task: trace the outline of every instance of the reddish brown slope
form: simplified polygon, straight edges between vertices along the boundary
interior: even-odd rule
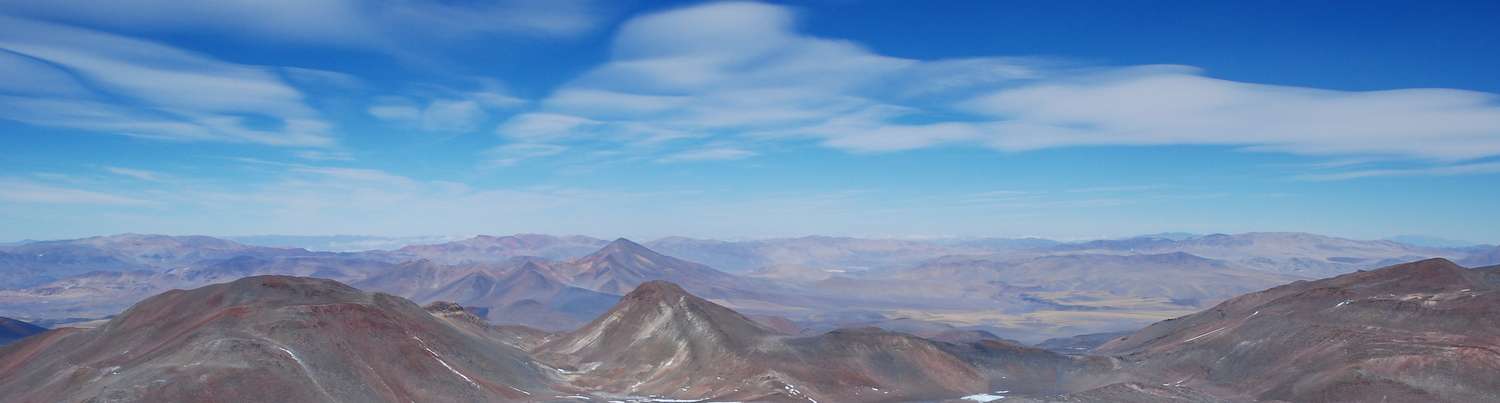
[[[442,402],[519,401],[555,394],[545,386],[545,375],[553,371],[534,362],[522,351],[453,327],[406,300],[380,293],[366,293],[329,280],[263,275],[186,291],[174,290],[149,298],[97,329],[52,331],[0,349],[0,395],[13,402],[150,401],[257,401]]]
[[[1050,389],[1062,373],[1070,376],[1089,371],[1100,373],[1107,366],[996,340],[972,345],[952,345],[874,329],[851,329],[810,337],[792,337],[755,322],[738,313],[692,295],[670,282],[652,281],[643,284],[605,314],[577,331],[547,343],[536,350],[540,358],[571,369],[574,385],[610,393],[638,395],[651,394],[688,399],[779,401],[905,401],[954,397],[991,390],[998,385],[1034,384],[1039,379]],[[1100,376],[1061,390],[1075,391],[1103,385]]]
[[[1432,259],[1310,282],[1303,281],[1231,299],[1207,311],[1156,324],[1100,347],[1097,351],[1134,361],[1136,369],[1150,371],[1214,393],[1266,400],[1306,401],[1449,402],[1500,401],[1500,318],[1500,290],[1479,271],[1465,269],[1443,259]]]

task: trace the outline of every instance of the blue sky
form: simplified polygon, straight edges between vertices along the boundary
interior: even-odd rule
[[[0,5],[0,241],[81,237],[125,232],[218,235],[452,235],[541,233],[643,238],[677,235],[723,239],[817,235],[883,237],[991,236],[1078,239],[1168,232],[1303,231],[1365,240],[1412,233],[1500,244],[1500,180],[1500,27],[1492,22],[1498,6],[1480,2],[1334,2],[894,1],[706,2],[257,0],[88,2],[14,0]]]

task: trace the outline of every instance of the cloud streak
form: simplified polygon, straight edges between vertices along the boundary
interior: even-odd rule
[[[65,204],[107,205],[122,206],[139,206],[156,204],[151,201],[94,191],[53,186],[16,179],[0,179],[0,200],[17,203],[31,203],[48,205]]]
[[[577,78],[542,101],[538,110],[509,119],[498,133],[516,143],[558,144],[586,139],[618,149],[652,153],[665,152],[640,144],[669,142],[681,149],[704,149],[713,144],[753,153],[768,141],[813,140],[823,146],[858,153],[876,153],[949,146],[984,147],[1006,152],[1085,146],[1190,145],[1234,146],[1249,151],[1450,163],[1500,155],[1500,107],[1494,94],[1450,89],[1412,89],[1354,92],[1246,83],[1204,77],[1196,68],[1180,66],[1079,67],[1038,59],[992,58],[922,61],[882,56],[850,42],[808,36],[795,30],[795,16],[788,8],[752,2],[725,2],[682,8],[636,18],[623,25],[615,39],[611,61]]]
[[[0,117],[38,125],[97,131],[158,140],[247,142],[289,147],[329,147],[335,142],[330,133],[332,125],[324,121],[320,112],[306,105],[302,94],[265,68],[237,65],[154,43],[70,27],[0,16],[0,61],[8,74],[0,79]]]
[[[167,0],[103,1],[72,1],[16,0],[0,3],[0,11],[35,18],[103,26],[134,32],[216,32],[277,41],[357,47],[390,51],[402,51],[411,45],[485,34],[501,34],[531,36],[573,36],[588,31],[602,21],[592,1],[577,0],[528,1],[524,0],[502,0],[463,2],[324,0],[209,0],[186,3]]]

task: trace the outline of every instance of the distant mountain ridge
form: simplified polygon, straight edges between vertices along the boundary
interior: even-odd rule
[[[1433,257],[1462,259],[1467,253],[1446,249],[1421,247],[1388,241],[1358,241],[1304,233],[1248,233],[1235,235],[1215,234],[1201,237],[1176,240],[1161,238],[1135,238],[1123,240],[1110,240],[1061,245],[1023,251],[1035,255],[1090,253],[1113,254],[1155,254],[1173,252],[1184,252],[1205,258],[1221,260],[1242,268],[1301,276],[1305,278],[1327,277],[1359,270],[1366,270]]]
[[[1463,240],[1449,239],[1426,235],[1401,235],[1381,239],[1415,246],[1441,248],[1461,248],[1478,245],[1477,243]]]
[[[281,256],[311,256],[317,254],[300,249],[253,247],[226,240],[203,236],[174,236],[131,234],[56,241],[38,241],[16,246],[0,247],[0,289],[21,288],[43,284],[71,275],[101,270],[125,271],[130,270],[161,271],[240,256],[276,257]]]
[[[538,235],[482,236],[434,245],[420,245],[391,250],[338,253],[252,246],[210,238],[128,234],[0,248],[0,315],[47,323],[105,318],[157,292],[229,281],[245,276],[272,274],[322,277],[391,293],[423,303],[451,299],[492,323],[525,324],[556,332],[574,329],[596,316],[641,282],[666,279],[721,305],[753,315],[779,316],[813,329],[867,326],[894,327],[899,319],[933,324],[930,331],[972,335],[987,333],[1030,343],[1050,338],[1133,329],[1167,317],[1178,316],[1229,297],[1295,279],[1313,279],[1431,257],[1446,257],[1474,267],[1492,261],[1484,255],[1381,241],[1358,241],[1297,233],[1250,233],[1181,239],[1139,238],[1022,248],[938,245],[928,242],[822,237],[735,242],[667,238],[645,244],[611,242],[588,237]],[[685,247],[705,258],[737,261],[740,268],[787,261],[738,275],[681,255],[648,246]]]
[[[1469,267],[1478,267],[1485,266],[1500,265],[1500,246],[1496,246],[1483,251],[1478,252],[1457,261],[1456,263]]]
[[[809,236],[800,238],[732,242],[675,237],[668,237],[645,243],[647,247],[678,258],[703,264],[730,272],[743,272],[778,265],[803,265],[841,271],[857,271],[915,262],[948,255],[993,253],[994,249],[977,246],[958,245],[946,246],[929,242],[888,239],[867,239],[840,237]]]
[[[842,402],[975,401],[1160,403],[1265,401],[1447,403],[1500,400],[1500,322],[1500,266],[1470,269],[1436,258],[1310,281],[1298,281],[1232,298],[1209,309],[1154,324],[1094,348],[1095,355],[1064,355],[993,338],[954,344],[873,328],[847,328],[814,335],[791,334],[765,325],[779,320],[750,316],[696,295],[671,281],[645,280],[578,330],[554,334],[518,326],[489,326],[458,304],[438,301],[425,307],[386,293],[364,292],[331,280],[281,276],[255,276],[193,289],[160,292],[93,329],[65,328],[44,332],[0,348],[0,395],[18,402],[185,401],[663,402],[722,401]],[[624,239],[588,257],[560,262],[526,262],[500,272],[522,277],[606,271],[641,274],[674,263]],[[431,274],[452,267],[418,261],[406,272]],[[1058,341],[1058,348],[1093,344],[1098,335]],[[569,268],[564,265],[587,259],[600,263]],[[919,321],[906,321],[911,330],[929,329]],[[1203,259],[1184,254],[1153,259]]]

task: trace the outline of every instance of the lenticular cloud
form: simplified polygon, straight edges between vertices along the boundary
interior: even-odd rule
[[[692,7],[641,17],[626,23],[615,40],[614,59],[557,90],[532,114],[522,114],[500,128],[500,134],[520,143],[576,142],[580,139],[602,140],[621,149],[663,139],[662,132],[689,147],[712,143],[750,149],[769,141],[814,139],[824,146],[856,152],[882,152],[941,146],[966,145],[1013,151],[1076,146],[1121,145],[1229,145],[1253,150],[1318,155],[1351,155],[1453,162],[1500,155],[1500,109],[1493,94],[1447,89],[1410,89],[1352,92],[1234,82],[1205,77],[1195,68],[1183,66],[1077,67],[1036,59],[1002,58],[921,61],[882,56],[853,43],[796,33],[793,15],[786,7],[733,1]],[[588,125],[555,125],[542,131],[534,122],[548,120],[589,121]]]

